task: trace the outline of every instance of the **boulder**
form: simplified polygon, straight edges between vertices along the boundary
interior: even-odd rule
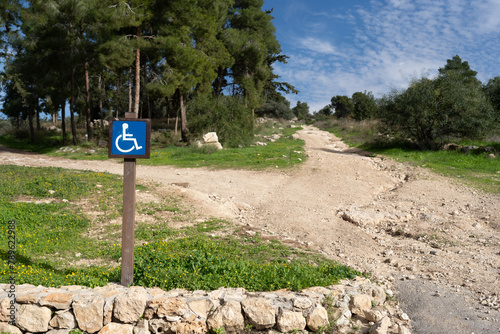
[[[370,329],[370,334],[387,334],[388,332],[389,326],[390,328],[391,323],[390,319],[387,317],[385,317],[380,320],[380,321],[373,325]]]
[[[81,330],[86,332],[93,333],[97,332],[104,327],[103,322],[103,316],[104,300],[101,296],[86,295],[82,295],[75,298],[72,305],[74,314],[78,324],[78,326]]]
[[[205,334],[209,332],[205,321],[193,321],[191,322],[180,323],[176,325],[175,325],[170,328],[171,332],[173,332],[177,334]]]
[[[237,301],[229,300],[208,315],[207,322],[208,330],[215,331],[223,328],[227,334],[232,333],[240,333],[243,331],[245,324],[243,315],[241,311],[241,304]]]
[[[65,293],[55,292],[49,294],[45,296],[40,299],[39,304],[42,306],[46,306],[54,308],[60,310],[66,310],[70,308],[74,295],[74,293]]]
[[[148,321],[149,323],[149,329],[151,333],[155,334],[159,334],[168,333],[170,330],[171,324],[165,320],[161,319],[153,319]]]
[[[302,313],[303,312],[296,312],[292,311],[284,310],[280,308],[278,313],[277,320],[277,329],[281,332],[286,333],[292,331],[300,331],[305,329],[306,325],[306,321]]]
[[[148,296],[144,293],[130,291],[126,293],[118,295],[115,299],[113,309],[113,314],[115,318],[121,322],[126,323],[136,323],[143,314],[148,300]]]
[[[54,317],[50,320],[49,325],[54,328],[57,329],[72,329],[76,328],[76,320],[73,314],[68,310],[64,310],[60,311],[56,311]]]
[[[217,132],[209,132],[203,136],[204,143],[217,143],[219,142],[218,137],[216,133]]]
[[[275,308],[271,305],[270,301],[263,298],[249,298],[242,301],[241,304],[244,313],[250,324],[254,326],[257,330],[261,330],[265,329],[272,328],[276,322],[276,315]]]
[[[365,310],[370,310],[372,306],[371,303],[372,303],[372,299],[369,295],[361,294],[360,295],[356,295],[351,297],[351,299],[349,303],[349,307],[350,311],[354,314],[363,316]]]
[[[181,317],[188,314],[188,310],[187,306],[184,301],[180,298],[164,297],[153,299],[147,302],[147,308],[145,316],[146,319],[151,319],[153,314],[157,314],[158,318],[173,317]]]
[[[53,329],[46,333],[47,334],[70,334],[72,330],[73,329]]]
[[[384,303],[386,299],[386,295],[385,291],[381,286],[373,285],[372,284],[371,291],[371,296],[373,299],[375,306],[376,306],[380,305]]]
[[[9,309],[11,306],[11,299],[5,294],[3,299],[0,299],[0,322],[9,322],[11,319],[11,312],[12,310],[12,315],[14,318],[15,310],[13,309]]]
[[[137,323],[133,330],[133,334],[150,334],[149,327],[149,321],[144,319],[140,319]]]
[[[293,301],[293,306],[300,309],[307,309],[313,306],[313,304],[311,300],[307,298],[295,298]]]
[[[18,313],[16,317],[16,324],[22,331],[33,332],[45,332],[49,330],[48,326],[51,319],[51,310],[47,307],[42,307],[35,305],[28,304],[24,304],[19,307]]]
[[[315,309],[309,314],[307,315],[306,320],[307,327],[313,332],[318,332],[323,328],[324,328],[329,325],[328,314],[326,310],[323,306],[319,305],[317,305]]]
[[[214,303],[208,298],[203,298],[199,299],[196,299],[188,301],[187,304],[193,313],[197,316],[202,319],[206,319],[210,310],[214,307]]]
[[[133,334],[133,325],[128,324],[110,323],[109,324],[103,327],[99,332],[99,334]]]
[[[18,328],[9,324],[0,322],[0,333],[20,334],[22,334],[21,330]]]

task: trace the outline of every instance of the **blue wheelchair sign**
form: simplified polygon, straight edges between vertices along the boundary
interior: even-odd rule
[[[150,123],[149,119],[122,119],[120,120],[112,120],[110,124],[110,128],[108,157],[113,158],[144,158],[148,159],[150,156]]]

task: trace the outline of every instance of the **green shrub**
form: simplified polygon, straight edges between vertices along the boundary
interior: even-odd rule
[[[236,97],[221,96],[217,99],[210,97],[199,97],[192,101],[188,105],[188,111],[190,123],[189,127],[192,134],[199,137],[208,132],[216,132],[220,141],[224,147],[231,147],[246,146],[250,144],[253,138],[254,128],[252,114],[251,110],[246,107],[243,99]]]

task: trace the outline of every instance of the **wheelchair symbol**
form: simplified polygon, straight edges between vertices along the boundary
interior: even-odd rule
[[[136,138],[133,138],[133,134],[127,133],[127,130],[129,126],[127,123],[123,123],[125,124],[122,124],[122,134],[121,134],[117,137],[115,141],[115,145],[118,150],[123,153],[127,153],[130,152],[135,149],[138,150],[142,149],[142,146],[139,146]],[[125,142],[130,142],[134,142],[133,143],[132,147],[125,149],[121,148],[119,142],[122,142],[122,146],[124,141]]]

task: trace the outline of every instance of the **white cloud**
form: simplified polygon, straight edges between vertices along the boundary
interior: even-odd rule
[[[484,0],[475,2],[477,18],[478,29],[480,33],[498,33],[500,30],[500,1],[496,0]]]
[[[328,41],[317,38],[312,37],[308,37],[299,40],[298,43],[301,48],[306,49],[310,51],[318,53],[323,54],[337,55],[338,53],[333,45]]]

